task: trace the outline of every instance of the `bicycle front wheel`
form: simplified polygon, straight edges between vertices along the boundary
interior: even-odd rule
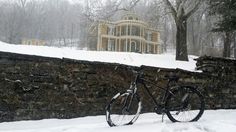
[[[173,122],[191,122],[199,120],[199,119],[202,115],[204,111],[204,105],[205,107],[204,99],[202,95],[198,90],[191,86],[181,86],[173,90],[168,96],[165,105],[166,109],[166,113],[169,119]]]
[[[136,94],[131,94],[126,92],[124,93],[119,93],[114,96],[107,107],[106,108],[106,119],[110,127],[114,126],[129,125],[130,125],[134,123],[137,119],[138,118],[141,111],[141,102],[139,96]]]

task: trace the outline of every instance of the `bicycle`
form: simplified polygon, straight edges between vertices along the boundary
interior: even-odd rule
[[[193,86],[187,85],[180,85],[170,86],[170,82],[178,82],[179,77],[175,75],[166,76],[168,82],[165,88],[158,86],[152,82],[144,79],[144,74],[142,68],[135,70],[132,68],[130,68],[135,75],[135,79],[131,83],[130,88],[123,92],[119,92],[113,97],[109,103],[106,108],[106,120],[109,126],[132,125],[138,118],[141,112],[142,107],[142,103],[139,96],[137,92],[138,89],[137,84],[142,84],[145,89],[153,101],[155,106],[154,111],[158,114],[162,114],[162,121],[165,113],[169,119],[173,122],[189,122],[198,121],[202,115],[204,111],[205,105],[204,98],[200,91]],[[151,93],[149,89],[145,83],[149,83],[165,92],[160,103],[158,103]]]

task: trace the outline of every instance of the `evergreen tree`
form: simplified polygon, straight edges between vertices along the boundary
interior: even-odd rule
[[[236,0],[208,0],[208,3],[210,7],[210,14],[218,17],[219,19],[219,21],[215,23],[215,27],[211,30],[214,32],[222,32],[225,34],[224,43],[223,57],[230,57],[231,44],[235,35],[234,34],[236,30]]]

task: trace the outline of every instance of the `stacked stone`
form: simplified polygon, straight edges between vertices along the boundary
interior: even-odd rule
[[[235,77],[236,73],[236,60],[234,59],[230,59],[217,57],[203,56],[196,59],[197,63],[196,65],[198,70],[202,70],[204,72],[212,74],[219,74],[224,76],[227,75],[234,77]]]
[[[213,57],[207,56],[203,56],[196,59],[197,63],[196,62],[197,68],[198,70],[202,70],[203,74],[207,74],[210,78],[206,79],[209,81],[208,88],[205,89],[209,98],[209,102],[212,104],[213,108],[236,108],[236,60],[234,59],[227,58]]]

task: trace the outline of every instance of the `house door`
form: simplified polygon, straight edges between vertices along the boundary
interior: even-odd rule
[[[132,41],[131,44],[131,52],[136,52],[136,42]]]

